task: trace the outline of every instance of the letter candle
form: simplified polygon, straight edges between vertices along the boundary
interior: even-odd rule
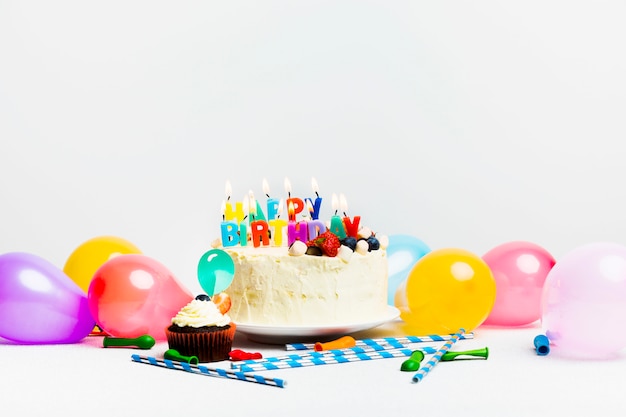
[[[288,246],[292,245],[294,241],[299,240],[306,242],[308,236],[307,223],[303,221],[304,222],[296,222],[295,217],[295,211],[294,207],[293,202],[289,201],[288,206],[288,213],[289,219],[287,232],[288,242]]]
[[[316,196],[315,200],[312,203],[312,209],[310,209],[312,219],[315,220],[319,219],[320,209],[322,201],[322,198],[319,197],[319,188],[317,182],[315,178],[312,178],[312,187],[314,192]],[[309,202],[311,202],[311,199],[308,199]]]
[[[347,212],[348,208],[347,201],[344,195],[342,193],[340,196],[340,202],[341,210],[344,216],[343,221],[346,232],[347,235],[356,238],[358,233],[359,226],[360,220],[360,216],[355,216],[353,220],[352,220],[347,216]]]
[[[342,239],[346,237],[345,227],[341,218],[337,215],[338,209],[338,202],[336,194],[332,194],[332,207],[334,211],[334,215],[331,217],[329,230],[333,233],[340,239]]]

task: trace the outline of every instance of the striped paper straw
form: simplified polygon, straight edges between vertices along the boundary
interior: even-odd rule
[[[371,339],[364,339],[356,340],[356,346],[363,346],[380,345],[384,346],[388,345],[392,348],[403,348],[405,344],[431,342],[442,342],[450,340],[455,335],[429,335],[427,336],[415,336],[395,337],[391,337]],[[315,345],[314,343],[293,343],[285,345],[286,350],[313,350]],[[474,336],[473,332],[461,335],[460,339],[472,339]]]
[[[458,332],[452,335],[451,339],[446,342],[428,361],[425,365],[420,368],[417,373],[413,376],[412,381],[416,383],[422,380],[434,367],[441,359],[441,358],[452,346],[458,340],[462,337],[465,331],[462,327]]]
[[[133,361],[146,364],[158,366],[164,368],[184,371],[197,374],[219,377],[256,383],[283,388],[288,384],[285,380],[276,378],[269,378],[259,375],[244,373],[244,371],[233,371],[216,368],[210,368],[200,365],[194,365],[184,362],[173,361],[168,359],[158,359],[154,357],[148,357],[135,354],[131,356]]]
[[[239,361],[235,361],[231,363],[231,367],[236,369],[244,365],[253,365],[266,362],[273,362],[271,363],[290,361],[300,361],[304,360],[332,358],[336,356],[353,356],[361,354],[365,355],[371,352],[390,351],[394,351],[408,348],[404,347],[400,349],[394,348],[395,349],[384,348],[380,346],[376,347],[372,346],[360,347],[356,347],[323,351],[313,351],[300,354],[291,354],[273,357],[269,357],[258,359],[254,359]],[[433,354],[437,352],[437,348],[430,346],[420,346],[420,349],[426,354]],[[398,355],[402,356],[406,355]]]
[[[410,356],[414,349],[404,348],[405,349],[389,350],[348,355],[332,355],[314,356],[281,360],[269,360],[265,362],[262,361],[238,365],[237,366],[241,372],[261,371],[294,368],[332,364],[336,364],[354,362],[382,359]]]

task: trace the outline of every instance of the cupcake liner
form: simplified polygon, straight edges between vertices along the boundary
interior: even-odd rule
[[[214,362],[229,359],[229,353],[232,349],[232,345],[236,329],[235,323],[231,322],[229,328],[222,328],[216,327],[203,332],[197,332],[191,333],[182,331],[170,331],[171,326],[165,329],[169,348],[177,350],[181,355],[198,357],[199,362]]]

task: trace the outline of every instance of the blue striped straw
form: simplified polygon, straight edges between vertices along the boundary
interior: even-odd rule
[[[403,349],[387,350],[363,353],[358,353],[347,355],[331,355],[311,356],[303,355],[301,358],[296,355],[291,359],[275,360],[271,358],[265,362],[261,361],[251,360],[244,364],[235,365],[240,371],[245,372],[261,371],[294,368],[332,364],[336,364],[383,359],[410,356],[415,349],[405,348]]]
[[[462,337],[465,331],[462,327],[458,332],[453,335],[429,360],[424,366],[420,368],[418,372],[413,376],[412,381],[416,383],[422,380],[434,367],[441,359],[441,358],[452,346],[458,340]]]
[[[233,371],[216,368],[210,368],[200,365],[195,365],[184,362],[173,361],[168,359],[158,359],[154,357],[150,357],[133,354],[131,357],[134,362],[147,364],[169,369],[179,370],[197,374],[219,377],[256,383],[283,388],[288,384],[285,380],[276,378],[268,378],[260,375],[245,373],[242,371]]]
[[[275,363],[276,362],[294,361],[296,362],[306,360],[331,358],[338,356],[347,356],[366,355],[371,352],[392,351],[409,349],[405,347],[399,349],[395,348],[386,348],[379,346],[356,347],[322,351],[313,351],[300,354],[291,354],[273,357],[266,357],[266,358],[235,361],[231,363],[231,367],[236,369],[245,365],[255,365],[260,363],[269,362]],[[426,354],[433,354],[437,352],[437,348],[430,346],[420,346],[420,349]],[[397,356],[406,356],[403,354]]]
[[[395,337],[391,337],[371,339],[364,339],[356,340],[356,346],[368,346],[377,345],[386,346],[388,345],[392,348],[403,348],[406,344],[430,342],[442,342],[450,340],[455,335],[429,335],[427,336],[415,336]],[[315,345],[314,343],[293,343],[285,345],[286,350],[313,350]],[[472,339],[474,336],[473,332],[461,335],[460,339]]]

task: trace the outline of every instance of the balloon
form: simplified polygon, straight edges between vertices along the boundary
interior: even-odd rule
[[[89,310],[87,296],[75,283],[56,266],[44,259],[28,253],[15,252],[0,255],[0,337],[22,344],[67,344],[77,342],[89,335],[95,324]]]
[[[165,329],[179,310],[194,298],[190,292],[182,286],[173,274],[159,262],[147,256],[139,254],[128,254],[114,257],[103,264],[95,273],[88,291],[89,308],[96,322],[105,332],[115,337],[132,338],[147,334],[158,340],[166,340]]]
[[[69,256],[64,266],[63,271],[87,293],[91,281],[96,270],[108,260],[116,256],[124,254],[141,254],[141,251],[132,243],[122,238],[113,236],[99,236],[86,241],[77,247]]]
[[[496,297],[494,306],[484,323],[485,325],[516,326],[526,325],[541,319],[541,297],[544,283],[548,273],[556,262],[552,255],[543,248],[533,243],[521,241],[513,241],[497,246],[486,253],[483,258],[492,271],[496,284]]]
[[[225,290],[232,282],[234,276],[235,268],[234,263],[230,255],[225,251],[218,249],[212,249],[205,253],[200,259],[198,265],[198,279],[201,286],[208,295],[212,296]]]
[[[566,356],[593,359],[615,357],[626,345],[626,258],[626,247],[615,243],[599,242],[589,244],[576,248],[558,260],[548,275],[544,284],[541,303],[542,315],[542,325],[544,332],[554,347],[553,351]]]
[[[496,284],[488,265],[478,256],[466,250],[451,248],[433,251],[423,256],[415,265],[402,285],[397,290],[394,301],[399,310],[407,331],[418,335],[451,334],[462,328],[468,333],[477,327],[486,319],[494,304],[496,292]]]
[[[388,267],[388,304],[393,306],[396,291],[398,287],[407,277],[411,269],[420,258],[431,251],[427,245],[419,239],[415,237],[407,235],[391,235],[389,238],[389,243],[387,247]]]

